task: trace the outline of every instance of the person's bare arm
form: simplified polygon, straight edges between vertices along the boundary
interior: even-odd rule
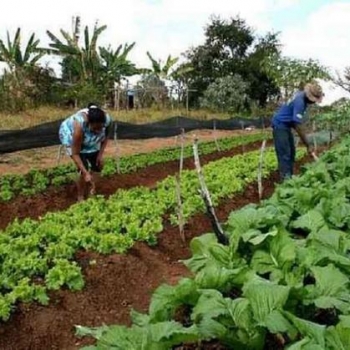
[[[89,173],[87,169],[85,167],[80,157],[81,146],[83,141],[83,132],[82,128],[80,124],[76,122],[74,122],[73,140],[72,149],[72,158],[77,167],[81,172],[85,178],[86,178]]]
[[[298,96],[298,97],[294,99],[293,112],[292,120],[293,122],[293,127],[299,136],[301,140],[307,149],[308,152],[311,156],[313,153],[313,148],[309,143],[306,137],[305,129],[304,129],[303,125],[304,115],[306,108],[304,100],[302,96]]]

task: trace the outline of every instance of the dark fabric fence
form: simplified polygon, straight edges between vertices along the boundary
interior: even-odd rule
[[[260,129],[270,126],[270,119],[261,117],[256,119],[234,118],[223,120],[214,119],[208,120],[198,120],[180,116],[178,117],[173,117],[157,122],[145,124],[134,124],[123,122],[115,121],[112,128],[109,138],[113,139],[115,130],[116,130],[118,139],[145,139],[157,137],[169,137],[181,134],[182,129],[186,132],[204,129],[213,129],[214,127],[218,130],[234,130],[243,129],[250,127]],[[0,154],[8,153],[23,150],[51,146],[59,144],[58,132],[62,119],[21,130],[4,130],[0,131]]]

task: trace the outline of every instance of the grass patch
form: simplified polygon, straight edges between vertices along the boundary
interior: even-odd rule
[[[160,110],[154,109],[143,109],[141,110],[134,110],[128,111],[124,110],[120,111],[112,110],[107,110],[114,120],[140,124],[163,120],[173,116],[189,116],[189,117],[201,120],[207,120],[213,118],[214,116],[219,119],[224,119],[229,118],[229,114],[225,113],[214,113],[207,110],[200,110],[190,111],[187,113],[186,109],[164,109]],[[4,130],[13,129],[22,129],[48,122],[62,119],[76,112],[78,109],[58,108],[47,106],[42,106],[36,109],[31,109],[14,114],[10,114],[5,112],[0,112],[0,129]]]

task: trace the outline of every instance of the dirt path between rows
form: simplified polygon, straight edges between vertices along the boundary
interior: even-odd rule
[[[0,154],[0,175],[7,174],[23,174],[33,169],[45,169],[55,167],[57,163],[59,145],[47,147],[31,149],[5,154]],[[141,153],[147,153],[168,147],[179,146],[179,137],[175,137],[140,139],[135,140],[127,139],[118,141],[118,152],[120,156],[127,156]],[[213,130],[204,130],[191,131],[185,134],[185,144],[188,145],[193,141],[193,136],[196,135],[201,142],[214,141],[215,137],[218,139],[230,137],[243,137],[255,133],[261,133],[261,130],[244,131],[238,130],[216,130],[215,135]],[[108,144],[105,154],[107,156],[114,157],[116,153],[115,143],[112,139]],[[71,159],[63,153],[60,158],[60,164],[71,164]],[[271,132],[267,128],[267,133]]]
[[[76,190],[74,183],[56,188],[53,187],[49,188],[43,193],[32,196],[19,196],[9,202],[0,202],[0,229],[3,229],[16,218],[20,219],[29,218],[38,218],[48,212],[60,211],[66,209],[76,202]],[[132,173],[116,175],[106,178],[102,178],[97,181],[97,194],[103,195],[107,197],[115,192],[119,189],[128,189],[137,186],[142,186],[153,187],[159,181],[164,179],[170,175],[174,175],[179,169],[179,161],[177,160],[157,164],[144,168]],[[256,150],[261,146],[261,142],[256,142],[243,146],[239,146],[227,151],[215,152],[201,157],[201,163],[204,165],[210,162],[225,157],[229,157],[251,151]],[[194,169],[193,157],[184,160],[184,169]],[[272,140],[267,143],[271,144]]]

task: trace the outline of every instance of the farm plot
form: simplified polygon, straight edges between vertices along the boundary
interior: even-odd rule
[[[138,243],[125,255],[114,254],[104,256],[91,252],[80,251],[74,257],[83,269],[86,285],[82,292],[74,293],[63,290],[49,293],[51,301],[48,306],[20,303],[18,309],[12,315],[10,320],[3,324],[0,339],[0,347],[4,349],[45,349],[49,348],[66,349],[79,349],[79,344],[86,343],[86,339],[81,340],[74,337],[74,325],[79,324],[98,326],[103,322],[108,323],[121,322],[128,325],[130,307],[135,307],[140,310],[146,310],[149,302],[149,293],[157,287],[163,280],[174,284],[181,276],[185,276],[189,273],[177,260],[190,257],[187,245],[182,245],[178,235],[178,228],[166,223],[163,232],[159,237],[158,245],[153,248],[143,243]],[[217,212],[220,220],[226,220],[229,212],[251,202],[258,202],[257,184],[251,184],[241,193],[220,202]],[[186,226],[187,239],[210,231],[210,221],[202,214],[198,214],[190,218]],[[272,192],[278,174],[274,172],[273,176],[264,180],[265,188],[264,195],[269,196]]]
[[[259,205],[251,204],[231,214],[225,228],[230,241],[228,245],[219,244],[214,234],[202,235],[191,242],[192,257],[184,262],[194,276],[182,279],[174,286],[162,285],[153,293],[148,313],[132,312],[132,327],[116,326],[97,328],[78,327],[78,335],[93,335],[97,340],[97,346],[88,349],[129,348],[178,349],[197,349],[199,342],[203,349],[349,349],[350,313],[350,260],[349,256],[350,162],[349,152],[350,144],[349,138],[335,149],[326,153],[320,162],[314,164],[302,175],[278,187],[273,196]]]
[[[56,290],[63,286],[67,286],[71,289],[80,290],[84,284],[80,267],[71,260],[79,249],[90,250],[105,254],[114,252],[123,253],[133,245],[134,241],[142,240],[152,244],[156,244],[156,235],[163,230],[163,226],[165,214],[170,213],[170,222],[176,224],[176,217],[172,214],[176,209],[174,176],[162,181],[153,189],[142,187],[118,191],[107,200],[102,197],[97,197],[73,206],[65,212],[49,213],[38,221],[27,219],[22,222],[14,221],[0,236],[0,254],[1,264],[0,283],[2,292],[0,317],[4,319],[9,317],[12,306],[18,301],[26,302],[34,300],[46,305],[48,301],[46,290]],[[256,180],[259,152],[255,151],[209,163],[204,168],[215,206],[221,200],[243,190],[245,185]],[[185,219],[203,209],[203,204],[198,192],[197,178],[194,171],[184,171],[182,176],[183,210]],[[265,156],[265,176],[277,167],[273,150],[268,150]],[[34,282],[38,277],[42,283]]]
[[[175,149],[166,149],[156,153],[142,154],[133,157],[129,160],[126,158],[120,162],[121,168],[123,163],[125,170],[128,164],[129,172],[107,176],[97,179],[97,188],[98,194],[108,197],[119,189],[127,189],[137,186],[143,186],[152,187],[159,181],[179,171],[179,160],[181,151],[179,147]],[[76,202],[76,189],[74,183],[58,187],[50,187],[46,189],[42,193],[30,196],[21,195],[8,202],[0,202],[0,229],[3,229],[16,218],[20,219],[29,218],[37,218],[42,216],[46,213],[66,209]],[[258,135],[248,135],[247,139],[237,138],[230,138],[219,141],[220,152],[214,143],[199,143],[199,149],[201,156],[201,160],[203,164],[225,157],[233,156],[257,149],[261,146],[261,141],[255,141]],[[183,163],[183,169],[190,169],[194,167],[193,158],[188,155],[193,151],[185,147],[184,152],[185,157]],[[157,156],[158,153],[164,154],[158,160]],[[115,167],[116,163],[110,160],[111,164]],[[160,160],[166,160],[161,163]],[[150,163],[154,165],[145,165]]]
[[[49,186],[57,187],[72,182],[76,177],[75,167],[71,164],[40,170],[34,169],[25,174],[4,175],[0,177],[0,201],[7,202],[19,195],[26,196],[30,196],[45,191]],[[150,153],[142,153],[121,158],[120,161],[110,157],[105,160],[105,165],[101,175],[107,177],[119,173],[124,174],[131,173],[149,166],[178,159],[180,155],[179,147],[173,147],[160,150]],[[238,136],[218,140],[217,142],[205,142],[200,145],[200,150],[202,155],[212,154],[219,150],[223,151],[227,151],[238,146],[244,145],[265,139],[267,135],[263,133],[247,135],[243,138]],[[190,146],[186,146],[183,151],[183,157],[188,158],[192,156],[192,151]]]

